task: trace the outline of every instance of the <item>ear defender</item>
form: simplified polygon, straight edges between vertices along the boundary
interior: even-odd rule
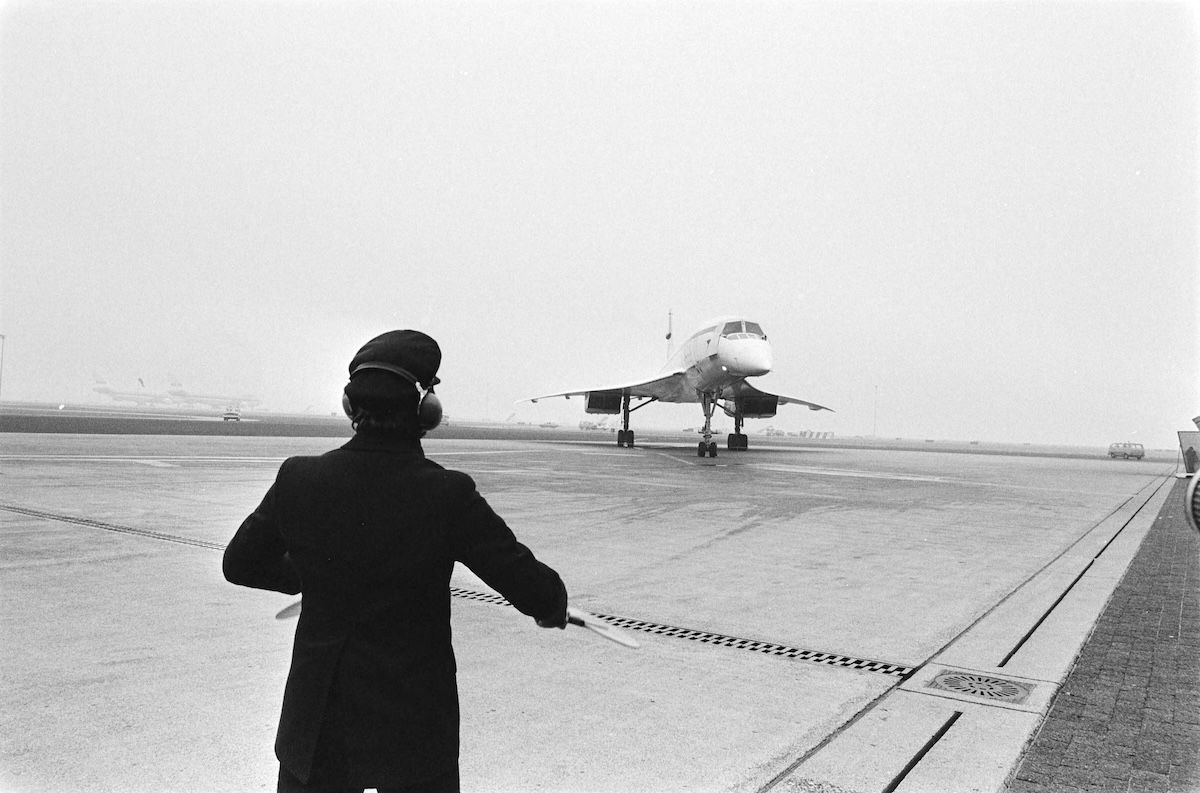
[[[443,410],[441,401],[431,386],[427,389],[423,389],[423,393],[417,407],[418,423],[422,431],[431,431],[439,425],[443,416]],[[387,364],[372,362],[368,362],[359,366],[354,370],[354,374],[364,369],[374,368],[388,371],[409,382],[419,389],[423,388],[415,377],[405,369]],[[344,389],[342,397],[342,406],[345,414],[352,419],[354,415],[354,409],[348,393]],[[434,378],[435,384],[438,378]]]
[[[440,399],[430,387],[424,394],[418,406],[418,420],[422,431],[430,431],[439,425],[443,416],[443,409]]]

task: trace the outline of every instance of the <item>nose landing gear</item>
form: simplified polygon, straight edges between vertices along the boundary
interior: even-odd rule
[[[712,440],[711,419],[716,403],[715,395],[704,391],[701,395],[701,403],[705,419],[702,431],[703,439],[698,445],[697,450],[698,457],[708,456],[712,458],[717,457],[717,444]]]

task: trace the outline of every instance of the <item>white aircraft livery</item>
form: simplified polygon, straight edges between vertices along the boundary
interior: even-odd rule
[[[774,417],[780,404],[799,404],[815,411],[832,409],[808,401],[762,391],[750,384],[746,378],[766,375],[772,368],[772,349],[760,325],[741,317],[729,316],[711,320],[686,340],[657,375],[649,379],[597,388],[573,390],[533,397],[529,401],[558,397],[585,396],[585,412],[596,414],[622,414],[623,426],[617,433],[618,446],[634,447],[634,433],[629,427],[629,413],[654,402],[700,403],[704,415],[703,438],[697,449],[698,456],[717,457],[717,444],[712,440],[711,419],[717,406],[734,419],[734,433],[728,434],[727,449],[735,451],[748,449],[748,438],[742,431],[743,419]]]
[[[108,396],[116,402],[130,402],[140,406],[164,406],[170,404],[170,399],[164,394],[145,391],[122,391],[114,388],[98,375],[94,375],[95,384],[92,391]]]
[[[167,391],[172,400],[180,404],[188,404],[215,407],[234,412],[240,411],[242,407],[252,407],[262,402],[258,397],[251,395],[229,395],[197,393],[186,390],[178,380],[172,377],[171,386]]]

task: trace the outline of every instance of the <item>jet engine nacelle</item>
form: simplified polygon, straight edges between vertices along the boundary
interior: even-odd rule
[[[618,390],[611,391],[593,391],[586,394],[585,412],[592,414],[619,414],[622,410],[622,393]]]
[[[777,396],[772,395],[768,396],[748,396],[736,398],[736,407],[742,414],[744,418],[767,418],[776,416],[779,403]]]

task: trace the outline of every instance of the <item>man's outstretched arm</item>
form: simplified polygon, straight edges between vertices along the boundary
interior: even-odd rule
[[[274,485],[257,509],[245,519],[226,548],[223,559],[223,574],[228,581],[238,585],[293,594],[301,592],[301,581],[288,553],[281,534],[271,518],[274,501]]]

